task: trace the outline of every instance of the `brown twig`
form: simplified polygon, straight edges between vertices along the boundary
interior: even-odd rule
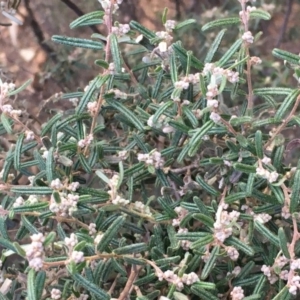
[[[281,28],[281,30],[278,37],[275,47],[278,48],[280,45],[282,41],[286,31],[290,15],[291,15],[292,8],[294,0],[287,0],[287,8],[284,19],[283,24]]]
[[[134,286],[134,283],[137,277],[140,270],[141,270],[142,266],[140,266],[132,265],[131,272],[126,284],[118,299],[119,300],[125,300],[130,297],[129,296],[131,293]]]
[[[265,149],[270,145],[278,134],[286,127],[287,123],[291,120],[295,113],[299,104],[300,100],[300,96],[298,96],[294,105],[293,108],[288,116],[283,122],[277,129],[270,139],[268,141],[264,146]]]
[[[62,2],[72,10],[76,15],[80,17],[81,16],[85,14],[78,6],[71,1],[69,0],[61,0],[61,2]],[[101,34],[101,33],[98,28],[94,25],[90,25],[88,26],[94,33],[98,33]]]
[[[39,45],[46,53],[50,55],[51,59],[56,63],[57,62],[57,58],[55,52],[53,48],[45,43],[45,38],[42,30],[34,15],[34,14],[30,6],[30,0],[24,0],[26,10],[30,19],[30,25],[37,39]]]
[[[249,49],[249,45],[246,41],[244,44],[244,45],[246,52],[246,56],[248,56],[247,65],[247,71],[246,77],[247,75],[248,93],[248,101],[247,110],[250,115],[252,115],[253,107],[253,90],[251,74],[251,59]],[[248,1],[243,0],[241,1],[242,11],[243,13],[241,17],[242,22],[244,26],[244,32],[245,32],[249,31],[248,22],[248,16],[247,12],[246,3]]]

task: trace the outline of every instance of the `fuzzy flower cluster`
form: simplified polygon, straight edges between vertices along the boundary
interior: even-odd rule
[[[51,299],[57,300],[55,299],[60,299],[62,294],[60,290],[58,289],[53,288],[51,291]]]
[[[110,189],[108,192],[108,194],[111,196],[112,202],[115,206],[116,205],[126,206],[130,201],[123,198],[119,195],[117,193],[117,188],[119,180],[119,175],[117,174],[115,174],[110,180],[108,184],[110,188]]]
[[[225,77],[227,81],[232,82],[230,83],[235,83],[239,81],[239,73],[231,70],[229,69],[224,69],[220,67],[217,67],[215,64],[211,63],[206,63],[202,72],[202,75],[205,76],[211,75],[210,79],[210,83],[207,86],[206,99],[207,97],[207,107],[216,108],[220,105],[216,99],[215,99],[219,94],[219,86],[221,83],[223,78]],[[210,117],[216,124],[220,121],[220,117],[216,112],[212,112],[212,113]]]
[[[7,181],[5,182],[10,183],[15,179],[15,175],[13,173],[9,173],[11,174],[8,174]],[[3,180],[4,170],[3,168],[0,173],[0,179]]]
[[[14,208],[22,206],[24,204],[24,200],[20,195],[15,201],[13,205]]]
[[[26,201],[27,204],[35,204],[39,202],[39,200],[37,196],[35,195],[30,195]]]
[[[70,237],[66,237],[64,240],[65,243],[69,250],[70,251],[72,251],[75,246],[78,242],[77,236],[73,233],[71,233]]]
[[[180,244],[183,249],[183,250],[188,251],[190,248],[191,242],[187,240],[182,240],[181,239]],[[179,228],[178,233],[182,233],[184,234],[188,233],[188,229],[186,228]]]
[[[227,253],[227,254],[232,261],[236,261],[237,260],[239,256],[239,252],[233,247],[231,246],[226,247],[225,249]]]
[[[122,150],[118,152],[118,157],[122,160],[126,160],[126,159],[128,156],[128,151],[126,150]]]
[[[227,211],[223,210],[222,210],[219,217],[214,224],[214,235],[217,240],[223,243],[226,239],[227,238],[232,235],[234,227],[238,227],[237,223],[238,217],[239,219],[240,214],[239,212],[234,210],[229,213]]]
[[[67,190],[69,190],[73,192],[74,192],[80,187],[80,183],[79,182],[75,182],[75,181],[71,183],[67,186]]]
[[[114,13],[119,9],[119,5],[124,1],[122,0],[118,0],[114,1],[117,3],[113,4],[112,3],[111,0],[98,0],[102,6],[105,12],[108,13],[109,13],[112,8],[112,12]],[[112,6],[113,5],[113,8]]]
[[[77,144],[79,146],[77,147],[83,148],[90,145],[93,140],[94,139],[92,134],[89,134],[85,139],[79,140]]]
[[[69,193],[68,194],[64,192],[59,192],[60,199],[60,203],[57,203],[52,193],[49,207],[50,211],[51,211],[62,217],[71,216],[73,212],[77,211],[77,203],[79,199],[79,197],[80,196]]]
[[[181,291],[184,287],[184,284],[189,285],[191,285],[198,281],[199,281],[198,275],[196,273],[192,272],[188,274],[184,274],[181,278],[171,270],[168,270],[164,272],[158,272],[157,275],[159,281],[165,280],[171,284],[173,284],[175,285],[177,290]]]
[[[64,241],[67,247],[68,247],[69,259],[71,261],[72,261],[77,264],[83,262],[84,260],[84,253],[80,251],[77,251],[73,250],[73,249],[78,242],[78,240],[75,234],[73,232],[68,239],[68,237],[66,237]]]
[[[258,167],[257,169],[256,167],[256,174],[266,179],[271,183],[276,182],[279,176],[279,174],[275,171],[273,171],[271,172],[267,170],[262,167]]]
[[[229,69],[224,69],[220,67],[218,67],[213,63],[206,63],[204,67],[202,72],[203,76],[207,76],[209,74],[213,75],[213,81],[218,85],[221,83],[222,79],[222,77],[226,77],[226,78],[229,82],[234,83],[238,82],[239,78],[239,73],[231,70]]]
[[[152,215],[152,214],[148,205],[146,205],[140,201],[136,201],[135,203],[134,201],[134,209],[144,214],[148,215]]]
[[[190,74],[187,76],[183,77],[178,81],[174,83],[175,88],[184,90],[188,89],[190,83],[194,85],[198,83],[199,83],[200,80],[199,73],[194,73],[196,74]],[[174,98],[173,100],[175,100]]]
[[[254,42],[254,38],[251,32],[252,31],[248,31],[244,33],[243,32],[242,39],[242,40],[249,44],[252,44]]]
[[[268,280],[271,284],[274,284],[278,279],[278,278],[273,269],[274,268],[269,266],[263,265],[261,269],[261,271],[265,274],[263,275],[267,276]]]
[[[281,215],[284,219],[287,219],[291,217],[291,215],[290,210],[288,206],[284,205],[282,208]]]
[[[181,221],[188,213],[188,212],[185,208],[179,207],[177,207],[173,210],[177,213],[178,217],[178,218],[172,220],[172,225],[176,227],[178,227],[179,226]]]
[[[293,295],[296,295],[297,293],[300,289],[300,276],[298,275],[294,275],[296,276],[293,276],[291,280],[289,289],[289,293]]]
[[[30,141],[34,140],[35,136],[33,131],[26,130],[25,133],[25,141]]]
[[[236,266],[233,270],[232,272],[229,272],[228,271],[227,276],[232,274],[232,275],[236,276],[235,277],[239,275],[241,271],[241,267],[240,266]]]
[[[130,31],[130,27],[129,24],[118,24],[118,26],[113,26],[112,29],[112,33],[120,37],[125,35]]]
[[[96,115],[97,111],[97,102],[95,101],[91,101],[93,102],[89,102],[87,105],[87,110],[88,112],[92,117]]]
[[[300,290],[300,278],[299,274],[300,266],[300,259],[289,259],[282,255],[275,259],[275,261],[272,267],[264,265],[261,269],[264,274],[265,275],[266,275],[269,281],[276,282],[278,279],[278,273],[281,280],[287,281],[287,285],[289,288],[289,293],[293,295],[296,295]],[[285,268],[283,271],[284,266]],[[276,274],[275,272],[276,269]]]
[[[283,255],[279,255],[275,260],[273,266],[269,266],[265,265],[262,266],[261,270],[267,278],[270,283],[273,284],[280,278],[283,280],[287,281],[289,276],[289,272],[293,271],[300,268],[300,259],[294,260],[290,260]],[[282,270],[289,262],[290,264],[290,270]],[[279,277],[278,276],[279,273]]]
[[[221,117],[218,113],[214,112],[211,112],[210,117],[211,120],[215,123],[219,123],[221,121]]]
[[[111,90],[114,94],[116,99],[117,98],[120,99],[124,99],[124,100],[128,98],[128,97],[127,93],[125,93],[121,91],[118,89],[113,89]]]
[[[253,214],[253,218],[254,220],[259,222],[263,224],[269,222],[272,218],[272,216],[268,214],[264,213],[259,213],[261,214]]]
[[[130,201],[125,199],[118,195],[112,200],[112,203],[115,205],[127,206],[125,205],[129,204]]]
[[[230,294],[232,300],[241,300],[245,297],[244,294],[244,290],[240,287],[234,287]]]
[[[95,223],[90,223],[89,226],[89,235],[93,236],[97,232],[96,225]]]
[[[251,12],[256,10],[256,7],[254,6],[247,6],[246,11],[240,11],[239,14],[240,18],[242,19],[243,23],[246,22],[248,22],[250,18],[250,14]]]
[[[29,267],[30,267],[36,271],[42,270],[43,264],[44,250],[43,243],[45,239],[42,233],[37,233],[39,234],[34,234],[30,237],[32,242],[26,250],[26,257],[29,263]]]
[[[49,151],[44,147],[40,147],[42,148],[40,149],[42,153],[42,157],[45,159],[47,159],[48,155],[49,155]],[[54,152],[53,154],[53,158],[56,159],[59,157],[57,152]]]
[[[151,116],[150,116],[147,122],[147,125],[153,128],[159,128],[165,133],[170,133],[174,131],[174,128],[168,124],[168,121],[166,116],[165,115],[161,115],[157,121],[157,122],[154,123],[153,118],[154,120],[154,115],[153,115]]]
[[[75,108],[78,104],[79,100],[79,99],[74,97],[75,98],[69,98],[69,103],[70,101]]]
[[[254,56],[250,58],[251,65],[258,65],[262,63],[262,62],[261,58],[257,57],[258,56]]]
[[[164,25],[167,32],[171,32],[175,29],[176,25],[176,21],[174,20],[167,20]]]
[[[57,179],[52,180],[50,184],[50,186],[51,188],[56,190],[60,190],[64,187],[62,183],[59,178],[55,178]]]
[[[145,154],[139,153],[137,157],[138,161],[143,162],[148,166],[153,166],[157,169],[159,169],[163,167],[165,162],[160,152],[156,151],[154,151]]]
[[[2,108],[2,112],[10,116],[11,117],[16,118],[22,115],[22,110],[14,110],[12,106],[13,105],[7,104],[3,105],[2,104],[1,110]]]
[[[0,81],[0,94],[1,98],[3,98],[7,96],[7,94],[15,89],[15,84],[13,83],[9,83]]]
[[[80,187],[80,183],[75,181],[71,183],[67,186],[66,185],[65,187],[59,178],[55,178],[57,179],[52,180],[50,184],[50,187],[55,190],[60,191],[65,188],[66,189],[70,191],[74,192]]]
[[[173,39],[173,37],[168,33],[170,32],[164,31],[158,31],[160,32],[156,32],[156,36],[161,39],[168,43],[170,43]]]

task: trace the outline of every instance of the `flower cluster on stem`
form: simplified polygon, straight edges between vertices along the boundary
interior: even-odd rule
[[[182,275],[184,276],[180,277],[172,271],[170,270],[168,270],[164,272],[157,272],[157,274],[159,281],[165,280],[171,284],[173,284],[175,285],[177,290],[181,291],[184,287],[184,284],[189,285],[191,285],[198,281],[199,281],[198,275],[196,273],[192,272],[188,274],[184,274]]]
[[[29,263],[29,267],[30,267],[36,271],[37,271],[41,270],[43,266],[44,250],[43,243],[45,239],[42,233],[37,233],[39,234],[34,234],[30,237],[32,242],[26,250],[26,257]]]

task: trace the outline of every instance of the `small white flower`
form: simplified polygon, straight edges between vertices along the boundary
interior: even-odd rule
[[[167,20],[165,24],[164,25],[167,31],[171,31],[175,28],[176,24],[176,21],[172,20]]]
[[[96,224],[94,223],[90,223],[89,226],[89,235],[93,235],[97,232],[96,228]]]
[[[75,108],[78,104],[79,100],[78,98],[69,98],[69,102],[71,102]]]
[[[279,174],[275,171],[274,171],[270,173],[268,179],[270,183],[277,181],[277,180],[279,176]]]
[[[50,185],[51,188],[54,189],[59,190],[63,188],[63,184],[61,182],[59,178],[57,178],[53,180],[52,181]]]
[[[249,31],[245,32],[242,36],[242,39],[246,42],[250,44],[252,44],[254,42],[254,38],[251,32]]]
[[[167,49],[167,43],[164,41],[163,41],[159,43],[158,47],[160,52],[165,53],[163,52],[167,52],[168,47]]]
[[[199,277],[198,276],[195,272],[192,272],[188,274],[184,274],[182,277],[182,282],[186,284],[187,285],[191,285],[198,281],[199,281]]]
[[[61,294],[62,294],[60,290],[54,288],[54,289],[51,290],[51,298],[54,299],[59,299],[61,298]]]
[[[27,200],[26,202],[30,203],[28,204],[33,204],[38,203],[39,200],[38,199],[36,195],[30,195]]]
[[[77,264],[83,262],[85,260],[84,257],[84,253],[81,251],[72,251],[71,256],[71,260],[75,262]]]
[[[73,182],[69,184],[68,189],[69,190],[74,192],[79,188],[80,184],[79,182]]]
[[[244,292],[242,288],[240,287],[234,287],[230,294],[232,300],[242,300],[244,297]]]
[[[97,110],[97,102],[95,101],[91,102],[90,101],[87,105],[87,110],[91,116],[94,116],[96,114]]]
[[[237,260],[239,256],[239,252],[233,247],[230,246],[226,248],[227,254],[230,258],[232,261],[236,261]]]
[[[13,207],[16,207],[14,208],[22,206],[24,204],[24,200],[21,196],[19,197],[18,197],[15,201],[13,205]]]
[[[217,100],[211,99],[213,100],[207,100],[207,107],[212,107],[217,108],[219,106],[219,102]]]
[[[66,245],[69,249],[73,249],[78,242],[78,240],[75,234],[73,233],[71,233],[70,237],[66,237],[64,240],[64,241]]]
[[[290,265],[291,270],[295,270],[300,269],[300,259],[296,259],[298,260],[292,260],[291,264]]]
[[[287,281],[288,280],[289,272],[288,270],[282,270],[280,273],[280,278],[283,280]]]
[[[291,285],[289,289],[289,293],[292,293],[290,294],[296,295],[297,293],[297,286],[293,285]]]
[[[237,266],[233,269],[232,274],[234,274],[236,277],[241,271],[241,267]]]
[[[221,119],[220,115],[214,112],[211,112],[210,117],[210,118],[213,122],[218,123]]]
[[[272,218],[272,216],[265,213],[260,213],[262,214],[255,214],[254,216],[254,220],[259,222],[263,224],[269,222]]]
[[[77,147],[84,148],[85,146],[85,140],[79,140],[77,144],[79,146]]]
[[[266,170],[263,168],[262,167],[258,167],[257,169],[256,167],[256,174],[263,177],[266,175]]]
[[[112,200],[112,203],[115,205],[127,206],[125,205],[129,204],[130,201],[123,198],[118,195]]]
[[[33,132],[34,131],[25,131],[26,136],[25,141],[30,141],[34,140],[35,136]]]
[[[271,163],[271,159],[266,156],[264,156],[263,160],[262,158],[262,163],[266,164],[270,164]]]

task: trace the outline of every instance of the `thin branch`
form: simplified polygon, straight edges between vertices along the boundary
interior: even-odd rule
[[[50,46],[45,43],[45,38],[42,30],[39,23],[38,23],[32,10],[30,6],[30,0],[24,0],[25,6],[26,9],[30,20],[30,25],[37,39],[39,45],[44,51],[50,55],[51,59],[55,62],[57,62],[57,58],[55,52],[55,50]]]
[[[292,8],[294,0],[287,0],[287,11],[286,11],[282,27],[281,26],[281,30],[279,34],[277,42],[275,47],[278,48],[282,42],[283,39],[286,31],[290,15],[291,15]]]
[[[81,16],[85,14],[78,6],[71,1],[69,0],[61,0],[61,2],[62,2],[67,6],[76,14],[80,17]],[[91,26],[87,26],[95,33],[99,33],[100,35],[101,33],[95,25],[89,25]]]
[[[268,141],[264,146],[265,149],[269,146],[280,132],[285,128],[287,124],[292,118],[294,116],[299,104],[300,100],[300,96],[298,96],[295,103],[293,108],[288,116],[283,122],[277,129],[270,139]]]
[[[141,270],[142,266],[140,266],[132,265],[131,272],[126,284],[123,290],[118,299],[119,300],[126,300],[130,295],[134,286],[134,283],[137,277],[140,270]]]

